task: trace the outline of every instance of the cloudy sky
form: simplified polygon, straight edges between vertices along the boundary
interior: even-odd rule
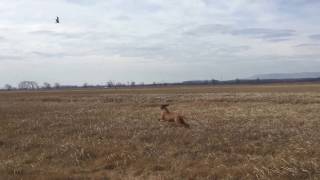
[[[93,84],[101,84],[110,80],[125,82],[129,81],[144,82],[171,82],[194,79],[225,79],[243,78],[260,73],[314,72],[320,70],[320,1],[315,0],[168,0],[0,0],[0,88],[8,83],[14,85],[23,80],[34,80],[41,84],[45,82],[67,84],[82,84],[86,82]],[[55,24],[55,16],[60,16],[61,24]]]

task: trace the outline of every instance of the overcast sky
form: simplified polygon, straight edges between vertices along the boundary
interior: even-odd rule
[[[314,72],[320,70],[320,0],[159,0],[0,0],[0,88],[8,83],[14,85],[23,80],[33,80],[41,84],[45,82],[67,84],[82,84],[86,81],[90,84],[101,84],[110,80],[125,82],[129,81],[144,82],[170,82],[200,79],[225,79],[243,78],[260,73]],[[60,17],[61,24],[55,24],[56,15]]]

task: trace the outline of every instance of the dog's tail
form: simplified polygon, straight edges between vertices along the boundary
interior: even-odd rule
[[[186,128],[190,129],[190,125],[184,122],[183,124],[185,128]]]
[[[184,121],[184,118],[179,118],[179,123],[185,127],[185,128],[189,128],[190,130],[190,125]]]

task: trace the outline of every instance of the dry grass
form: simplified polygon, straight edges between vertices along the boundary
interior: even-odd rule
[[[181,87],[150,89],[135,89],[32,92],[0,92],[0,179],[298,179],[320,179],[320,85],[314,84],[290,85],[242,86],[196,87]],[[164,102],[169,102],[172,109],[183,113],[191,125],[191,129],[180,128],[173,123],[158,122],[159,104]]]

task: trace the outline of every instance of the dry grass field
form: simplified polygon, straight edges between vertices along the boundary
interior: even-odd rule
[[[120,89],[19,92],[0,92],[0,179],[165,179],[213,179],[275,179],[290,179],[294,180],[309,179],[320,179],[320,84],[280,84],[276,85],[220,86]],[[171,110],[179,111],[187,117],[187,121],[192,126],[189,130],[172,123],[158,121],[160,111],[159,106],[163,103],[169,103]]]

